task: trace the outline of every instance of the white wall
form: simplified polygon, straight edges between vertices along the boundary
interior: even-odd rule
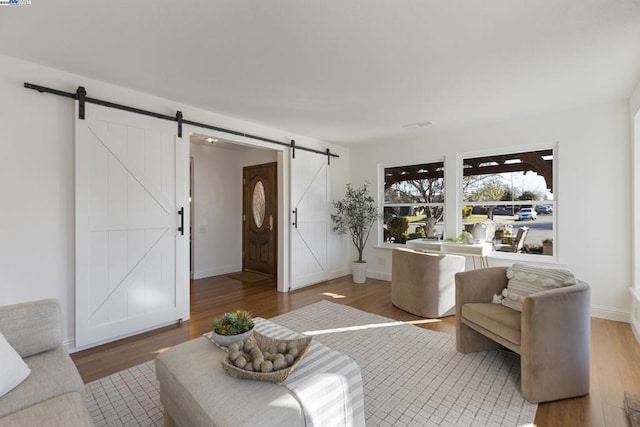
[[[191,144],[191,156],[193,157],[194,185],[192,189],[194,196],[192,205],[194,218],[193,230],[194,250],[194,265],[193,278],[197,279],[242,270],[242,167],[251,165],[274,162],[278,159],[276,152],[271,150],[255,149],[244,151],[237,151],[198,144]]]
[[[100,98],[174,116],[179,109],[187,119],[242,131],[285,142],[295,138],[297,144],[340,153],[348,171],[349,154],[347,149],[303,136],[236,119],[121,87],[0,55],[0,151],[0,192],[2,203],[0,213],[0,305],[51,297],[61,300],[63,323],[63,334],[66,344],[73,342],[74,328],[74,187],[73,138],[74,102],[69,99],[25,89],[23,83],[28,82],[71,92],[81,85],[86,88],[90,97]],[[271,144],[240,138],[240,142],[267,147]],[[286,189],[290,178],[286,176],[284,184]],[[289,254],[284,252],[285,263]]]
[[[627,100],[588,107],[577,110],[561,112],[443,133],[404,143],[396,141],[351,149],[353,182],[368,180],[377,183],[377,172],[379,165],[415,164],[439,159],[444,155],[448,159],[460,153],[527,146],[557,143],[558,185],[554,192],[557,199],[557,245],[560,263],[565,264],[582,279],[592,285],[592,313],[596,316],[629,322],[630,302],[628,288],[631,283],[632,265],[630,232],[632,224],[629,106]],[[390,249],[375,248],[377,236],[373,236],[366,250],[372,277],[390,277]]]

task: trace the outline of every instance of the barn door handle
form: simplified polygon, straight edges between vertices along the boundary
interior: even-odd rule
[[[296,207],[292,212],[294,215],[294,222],[292,224],[297,230],[298,220],[297,216],[298,210]]]
[[[184,235],[184,207],[181,207],[178,213],[180,216],[180,227],[177,229],[179,230],[181,235]]]

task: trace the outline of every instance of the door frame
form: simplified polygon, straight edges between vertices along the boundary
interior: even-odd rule
[[[289,245],[290,237],[290,232],[288,224],[291,216],[288,212],[290,211],[290,189],[289,180],[291,160],[288,151],[285,152],[285,147],[275,146],[272,144],[240,136],[234,136],[232,140],[228,138],[227,134],[188,124],[183,124],[183,132],[187,135],[194,133],[209,135],[212,137],[217,137],[243,145],[259,148],[264,148],[277,152],[277,238],[278,242],[277,249],[277,277],[276,279],[278,292],[288,292],[290,289],[290,261],[289,263],[290,251]],[[191,144],[187,144],[188,158],[191,158]],[[190,216],[185,211],[185,222]],[[192,226],[190,220],[188,225],[185,224],[186,229]],[[187,295],[187,301],[189,304],[189,295]],[[187,253],[187,263],[189,256]]]

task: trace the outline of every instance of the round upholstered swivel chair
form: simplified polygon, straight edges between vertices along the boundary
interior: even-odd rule
[[[465,271],[465,257],[457,255],[430,253],[401,248],[397,248],[393,250],[392,261],[392,303],[398,308],[421,317],[437,318],[455,314],[455,274]]]

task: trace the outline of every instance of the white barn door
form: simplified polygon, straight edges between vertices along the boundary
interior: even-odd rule
[[[291,202],[292,214],[292,224],[290,254],[291,264],[291,290],[328,279],[327,239],[330,230],[329,181],[329,168],[327,164],[327,157],[300,150],[296,150],[295,159],[291,159]]]
[[[94,105],[86,104],[86,120],[78,120],[76,104],[75,138],[76,237],[76,346],[81,347],[104,342],[169,323],[188,315],[188,265],[184,262],[188,247],[189,230],[186,176],[188,151],[187,143],[177,136],[177,123]],[[178,211],[184,206],[183,219]],[[182,219],[183,225],[184,234],[179,231]]]

